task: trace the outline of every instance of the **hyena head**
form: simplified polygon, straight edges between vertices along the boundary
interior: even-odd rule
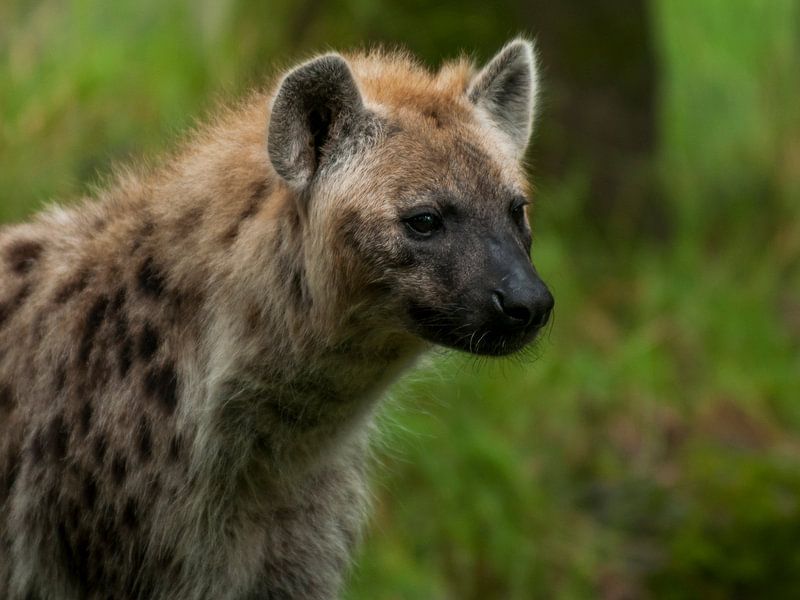
[[[326,55],[299,66],[283,79],[273,101],[267,145],[272,166],[294,191],[306,228],[306,255],[315,266],[307,273],[312,286],[345,295],[363,314],[382,319],[381,327],[409,332],[430,342],[485,355],[504,355],[524,348],[547,322],[555,301],[530,262],[531,232],[528,221],[528,193],[522,161],[531,131],[537,84],[535,59],[531,43],[519,39],[507,45],[479,72],[464,61],[448,64],[433,76],[404,56],[377,54],[349,57]]]

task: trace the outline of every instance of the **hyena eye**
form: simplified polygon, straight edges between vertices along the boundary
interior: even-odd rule
[[[414,233],[418,235],[427,237],[442,227],[442,219],[438,214],[430,212],[426,212],[413,215],[404,220],[407,227]]]
[[[521,198],[516,199],[512,202],[510,210],[511,215],[515,223],[522,226],[525,216],[524,208],[528,203],[527,199],[521,197]]]

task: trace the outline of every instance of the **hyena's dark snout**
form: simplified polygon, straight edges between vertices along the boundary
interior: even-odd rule
[[[539,277],[531,265],[526,262],[506,266],[504,274],[492,288],[490,292],[491,308],[496,323],[507,330],[528,330],[532,332],[539,330],[547,324],[554,306],[554,298],[545,284]]]

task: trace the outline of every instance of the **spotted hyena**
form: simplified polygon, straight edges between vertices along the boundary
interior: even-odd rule
[[[323,54],[286,73],[268,92],[257,93],[198,133],[162,167],[146,173],[123,172],[98,197],[0,231],[0,597],[12,599],[319,599],[336,597],[359,536],[364,509],[365,438],[377,399],[391,380],[432,343],[488,356],[512,353],[528,344],[547,320],[554,301],[530,264],[526,182],[521,161],[530,133],[537,83],[532,44],[516,39],[479,71],[462,59],[431,73],[403,53]]]

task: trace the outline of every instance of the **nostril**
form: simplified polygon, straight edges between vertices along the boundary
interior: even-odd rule
[[[524,305],[512,303],[507,301],[502,292],[496,291],[493,294],[493,302],[496,310],[502,314],[510,325],[526,325],[530,323],[532,316],[530,309]]]
[[[529,324],[531,317],[531,313],[526,307],[522,306],[504,306],[505,314],[513,320],[517,321],[521,324]]]

